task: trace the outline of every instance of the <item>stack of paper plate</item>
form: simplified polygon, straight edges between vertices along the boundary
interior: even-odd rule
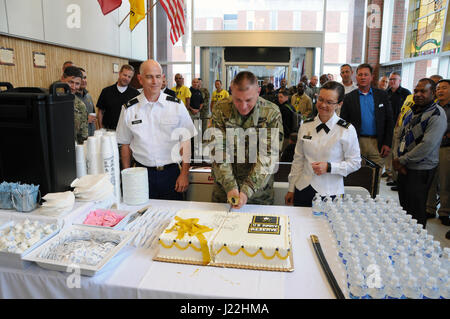
[[[82,201],[100,201],[105,200],[109,198],[114,195],[114,188],[111,182],[108,174],[101,174],[99,175],[86,175],[78,179],[76,179],[72,182],[71,187],[74,187],[74,193],[77,200]]]
[[[75,201],[75,195],[70,191],[65,192],[55,193],[49,193],[43,197],[44,201],[39,211],[43,214],[48,215],[60,215],[72,211]]]

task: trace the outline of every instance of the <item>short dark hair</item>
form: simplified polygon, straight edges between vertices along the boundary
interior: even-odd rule
[[[289,93],[287,89],[283,90],[281,90],[277,93],[280,94],[281,94],[285,96],[289,96]]]
[[[344,99],[345,93],[345,89],[343,85],[342,84],[335,81],[328,81],[321,87],[319,93],[322,89],[329,90],[335,90],[338,94],[338,103],[342,102]]]
[[[357,73],[360,69],[367,68],[369,69],[371,74],[373,74],[373,68],[370,64],[366,63],[365,63],[358,65],[358,66],[356,70]]]
[[[218,79],[214,81],[216,82],[220,82],[222,85],[222,81]]]
[[[433,79],[434,78],[438,79],[438,81],[442,80],[443,78],[444,77],[438,74],[434,74],[436,75],[432,75],[428,78]]]
[[[351,71],[352,70],[353,70],[351,66],[352,65],[346,64],[344,64],[340,66],[340,70],[341,69],[344,67],[349,67]]]
[[[450,79],[443,79],[439,80],[437,84],[436,85],[436,86],[441,83],[444,82],[445,82],[450,85]]]
[[[430,78],[423,78],[419,80],[418,83],[423,82],[427,82],[431,85],[431,89],[434,93],[436,90],[436,83]]]
[[[74,66],[70,66],[66,68],[65,69],[63,74],[64,78],[71,77],[78,77],[82,78],[83,76],[82,72],[81,72],[80,68]]]
[[[78,68],[83,72],[86,72],[85,69],[84,69],[81,67]]]
[[[322,83],[322,82],[325,83],[329,80],[327,74],[322,74],[319,79],[319,82]]]
[[[389,74],[391,75],[399,75],[397,76],[401,77],[401,74],[398,72],[396,71],[394,71]]]
[[[248,71],[242,71],[238,73],[234,79],[234,80],[233,84],[239,88],[247,81],[250,85],[256,85],[257,83],[257,78],[252,72]]]
[[[133,72],[135,72],[135,70],[133,66],[126,64],[124,66],[123,64],[120,70],[120,73],[125,69],[129,70]]]

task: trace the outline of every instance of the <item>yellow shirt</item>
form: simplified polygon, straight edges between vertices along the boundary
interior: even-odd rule
[[[403,104],[397,121],[396,126],[401,126],[403,121],[403,118],[408,111],[412,109],[410,108],[415,104],[413,98],[413,94],[411,94],[407,96]]]
[[[176,87],[176,86],[171,89],[175,92],[178,99],[182,100],[185,106],[186,106],[186,98],[190,98],[192,95],[190,90],[186,85],[185,87],[184,85],[179,88]]]
[[[213,105],[214,105],[221,100],[229,97],[229,92],[223,89],[222,89],[219,94],[216,89],[215,92],[214,90],[211,101]]]

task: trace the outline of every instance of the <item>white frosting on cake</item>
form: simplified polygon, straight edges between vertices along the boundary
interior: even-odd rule
[[[178,231],[174,230],[169,232],[177,223],[176,217],[186,220],[193,218],[198,218],[199,220],[197,224],[208,227],[213,230],[201,233],[207,241],[209,253],[210,251],[209,246],[227,216],[227,212],[208,211],[182,210],[177,213],[175,217],[170,223],[168,227],[164,230],[159,239],[160,248],[158,257],[166,259],[207,264],[211,261],[206,261],[201,250],[201,244],[199,239],[196,235],[192,236],[186,233],[181,239],[177,239]]]
[[[239,265],[260,268],[274,268],[289,269],[291,265],[289,256],[290,252],[290,244],[289,221],[287,216],[281,215],[275,215],[243,213],[230,213],[228,217],[214,241],[212,245],[215,264],[222,264]],[[252,222],[254,216],[270,216],[279,217],[280,234],[255,233],[249,233],[249,226]]]
[[[178,212],[167,228],[163,232],[159,239],[159,252],[156,259],[163,260],[190,263],[261,269],[292,270],[291,259],[291,250],[289,220],[287,216],[281,215],[275,215],[244,213],[233,213],[208,211],[183,210]],[[279,234],[267,233],[249,233],[249,227],[253,220],[254,216],[270,216],[278,218],[277,224],[280,228]],[[191,236],[187,233],[181,234],[179,230],[188,227],[194,227],[194,230],[206,226],[211,230],[202,232],[203,240],[195,235]],[[198,219],[194,226],[186,220],[193,218]],[[178,239],[179,235],[184,237]]]

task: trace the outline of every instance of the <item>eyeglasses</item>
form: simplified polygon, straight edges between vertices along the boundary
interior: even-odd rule
[[[324,104],[330,106],[336,105],[340,103],[341,102],[336,102],[326,101],[320,97],[319,97],[317,101],[321,103],[322,104]]]

